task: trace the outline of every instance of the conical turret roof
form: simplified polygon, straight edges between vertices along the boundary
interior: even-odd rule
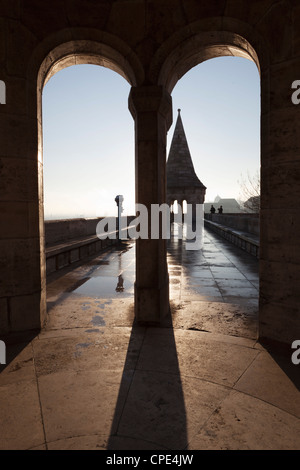
[[[180,113],[181,109],[178,109],[178,115],[167,162],[167,188],[181,187],[187,187],[206,188],[199,179],[196,174],[194,168],[187,141]]]

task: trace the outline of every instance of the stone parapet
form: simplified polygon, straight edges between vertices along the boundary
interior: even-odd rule
[[[259,259],[259,239],[253,235],[249,233],[236,230],[237,229],[227,227],[218,223],[212,221],[204,218],[205,227],[211,230],[240,248],[249,253]]]
[[[221,225],[257,236],[259,238],[260,230],[260,221],[259,216],[252,214],[248,215],[244,214],[205,214],[206,219]]]
[[[49,221],[45,221],[45,242],[46,264],[46,271],[47,275],[59,270],[76,262],[83,260],[88,257],[95,255],[101,251],[110,247],[118,243],[117,232],[113,232],[109,235],[115,235],[115,238],[108,238],[101,241],[96,234],[96,228],[99,221],[103,219],[102,217],[99,218],[80,218],[59,220]],[[127,217],[128,224],[134,217]]]

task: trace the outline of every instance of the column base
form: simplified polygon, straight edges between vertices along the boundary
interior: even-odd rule
[[[139,324],[160,326],[166,323],[170,316],[169,293],[169,280],[168,277],[165,283],[162,287],[157,288],[139,287],[135,284],[134,288],[135,290],[135,319]]]
[[[44,326],[46,319],[46,293],[44,289],[43,291],[37,293],[17,296],[8,298],[8,324],[6,329],[6,333],[10,333],[33,330],[40,330]]]

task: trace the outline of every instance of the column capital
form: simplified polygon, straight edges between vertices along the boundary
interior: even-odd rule
[[[143,113],[156,112],[162,115],[166,122],[167,130],[171,126],[172,122],[172,98],[168,91],[162,86],[150,85],[146,86],[132,87],[129,96],[129,109],[134,119],[135,119],[139,113]]]

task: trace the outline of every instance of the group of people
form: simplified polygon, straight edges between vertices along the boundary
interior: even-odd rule
[[[215,207],[212,205],[211,204],[211,208],[210,210],[211,214],[214,214],[216,211]],[[218,213],[221,214],[223,213],[223,209],[222,204],[218,209]]]

